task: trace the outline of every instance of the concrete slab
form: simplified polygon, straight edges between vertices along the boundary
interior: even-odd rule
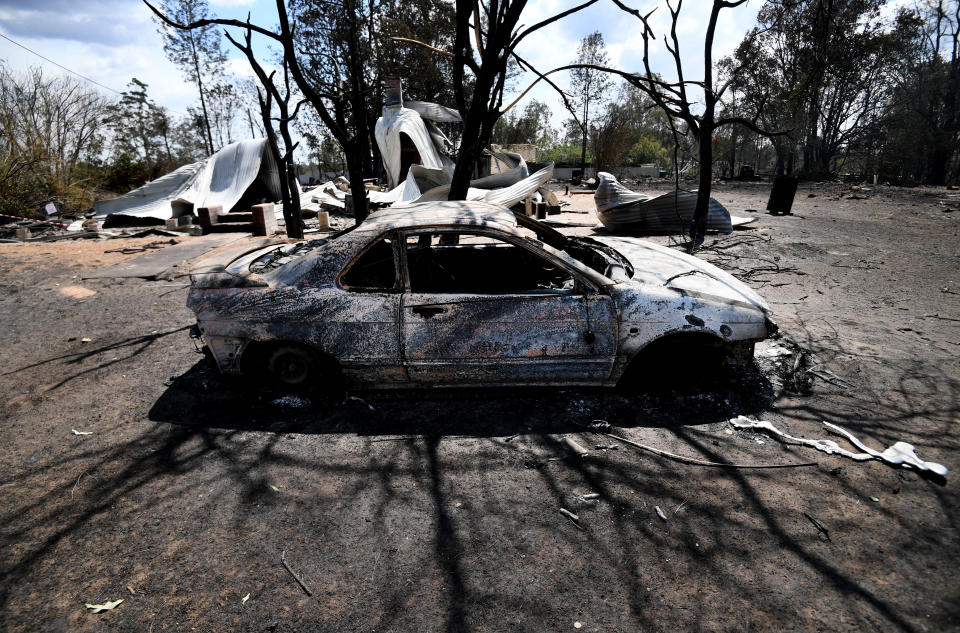
[[[198,237],[190,238],[181,243],[154,251],[118,264],[84,274],[83,279],[106,278],[134,278],[155,279],[161,277],[170,269],[182,263],[199,257],[215,249],[250,237],[249,233],[219,233]]]

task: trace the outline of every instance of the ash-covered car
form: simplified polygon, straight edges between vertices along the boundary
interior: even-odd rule
[[[432,202],[378,211],[356,227],[322,238],[301,241],[277,240],[234,249],[201,262],[191,270],[192,285],[187,303],[197,316],[199,333],[222,373],[263,374],[276,388],[298,390],[337,385],[383,388],[409,386],[614,385],[646,359],[645,350],[695,347],[732,352],[741,359],[751,357],[754,343],[775,331],[767,304],[744,283],[700,259],[638,239],[622,237],[568,237],[543,224],[502,207],[476,202]],[[687,356],[683,361],[696,366],[702,359]]]

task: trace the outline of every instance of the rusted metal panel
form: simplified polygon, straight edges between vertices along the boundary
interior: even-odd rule
[[[591,303],[593,319],[588,318],[586,297],[574,293],[498,295],[472,295],[412,293],[404,296],[402,315],[403,352],[411,380],[425,383],[463,383],[492,382],[501,384],[550,383],[573,381],[582,384],[598,384],[608,377],[615,353],[616,322],[612,317],[609,298],[595,298]]]
[[[260,342],[277,340],[299,342],[309,345],[335,358],[341,365],[345,373],[362,382],[405,380],[398,342],[399,293],[349,293],[332,287],[299,289],[286,287],[273,289],[234,289],[208,290],[201,296],[191,295],[190,307],[196,310],[204,336],[234,337]]]

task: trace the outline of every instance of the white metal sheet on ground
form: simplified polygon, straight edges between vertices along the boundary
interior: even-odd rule
[[[607,172],[599,172],[599,184],[594,196],[595,201],[598,212],[603,212],[616,207],[633,202],[640,201],[649,200],[651,196],[630,190],[619,182],[613,175]]]
[[[219,206],[227,213],[259,178],[274,201],[279,199],[279,174],[265,139],[250,139],[227,145],[205,161],[184,166],[135,190],[116,198],[96,202],[94,206],[98,220],[114,214],[136,217],[166,220],[175,214],[171,203],[176,200],[182,200],[193,204],[193,208]]]
[[[551,162],[541,170],[507,187],[495,189],[485,189],[472,186],[476,182],[471,182],[471,186],[468,190],[467,201],[481,201],[510,207],[526,198],[531,197],[552,177],[553,163]],[[394,206],[401,206],[416,203],[447,200],[449,193],[450,185],[445,185],[428,190],[415,200],[408,203],[401,203]]]
[[[697,198],[696,191],[672,191],[653,197],[631,191],[622,185],[610,173],[600,172],[600,184],[594,198],[597,206],[597,216],[607,229],[613,232],[643,233],[652,234],[682,232],[688,229],[693,219]],[[707,230],[730,234],[733,229],[729,212],[715,198],[710,198],[707,216]]]
[[[185,165],[130,192],[115,198],[94,202],[94,209],[99,219],[114,213],[138,217],[155,217],[161,219],[172,217],[171,202],[179,197],[180,192],[184,191],[203,166],[203,161]]]

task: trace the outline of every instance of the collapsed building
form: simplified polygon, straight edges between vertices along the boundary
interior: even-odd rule
[[[106,227],[119,226],[163,224],[167,219],[196,214],[198,208],[220,207],[224,212],[244,211],[256,204],[280,199],[280,174],[266,139],[250,139],[229,144],[205,160],[183,166],[134,190],[115,198],[98,201],[94,204],[94,217]]]
[[[198,208],[219,207],[223,213],[246,210],[258,203],[280,200],[280,174],[266,139],[249,139],[230,144],[203,161],[184,166],[129,193],[94,204],[95,217],[107,226],[160,224],[169,219],[195,214]],[[388,186],[384,189],[370,188],[367,193],[370,205],[375,208],[447,199],[455,165],[450,155],[454,145],[437,124],[461,122],[459,112],[438,104],[403,99],[400,80],[388,80],[382,114],[376,123],[375,136],[382,158]],[[552,176],[553,163],[549,163],[532,174],[520,154],[496,153],[496,158],[510,167],[504,172],[471,180],[466,199],[510,207],[528,198],[548,195],[545,186]],[[321,209],[344,210],[349,188],[345,178],[321,184],[314,190],[300,192],[301,209],[309,212]],[[282,207],[275,210],[278,219],[282,217]]]

